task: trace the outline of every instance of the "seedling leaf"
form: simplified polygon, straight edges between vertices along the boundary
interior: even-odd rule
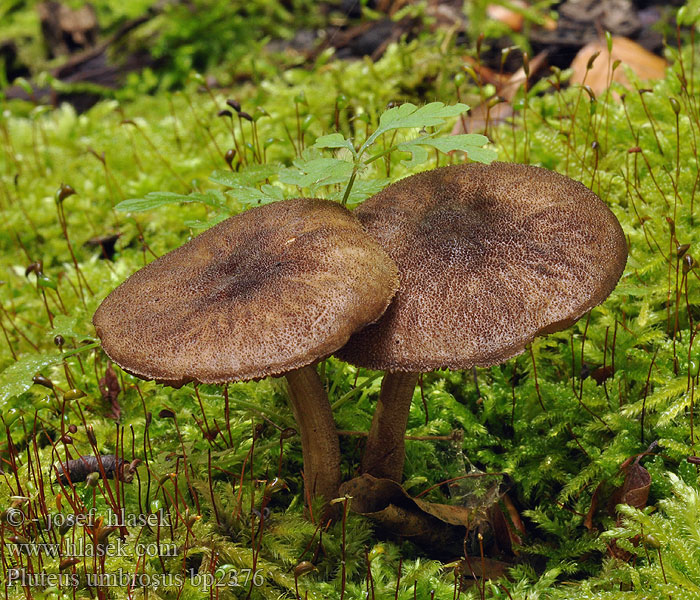
[[[236,186],[225,194],[247,208],[256,205],[266,204],[284,199],[284,193],[280,188],[269,184],[265,184],[260,189],[249,186]]]
[[[279,182],[296,186],[300,188],[308,188],[315,189],[321,186],[347,182],[353,171],[353,163],[334,158],[314,158],[306,161],[298,160],[294,162],[294,166],[280,172]]]
[[[354,155],[354,148],[351,141],[345,138],[340,133],[333,133],[335,134],[326,135],[318,138],[313,146],[317,148],[348,148]]]
[[[353,206],[359,204],[368,198],[378,193],[391,182],[389,178],[379,178],[368,180],[356,180],[346,202],[347,206]],[[329,195],[329,199],[340,202],[344,195],[344,189]]]
[[[367,140],[363,145],[361,151],[365,150],[381,135],[392,130],[402,128],[420,128],[443,125],[446,119],[456,116],[469,110],[469,106],[462,103],[447,106],[441,102],[435,102],[419,107],[409,102],[387,110],[380,116],[379,127]]]
[[[223,170],[216,170],[210,175],[209,180],[215,183],[228,187],[234,187],[253,186],[269,178],[278,173],[280,166],[272,164],[273,165],[253,165],[246,168],[240,172],[235,172]]]
[[[461,103],[446,106],[441,102],[434,102],[418,107],[408,102],[388,110],[381,115],[378,130],[379,134],[398,128],[418,128],[442,125],[446,118],[457,116],[469,109],[468,105]]]
[[[175,203],[185,203],[198,202],[219,209],[226,209],[225,199],[223,193],[218,190],[209,190],[203,193],[197,192],[186,195],[169,192],[153,192],[149,193],[143,198],[128,199],[117,204],[115,208],[120,211],[131,212],[140,212]]]
[[[33,383],[33,377],[41,370],[62,360],[62,356],[58,354],[51,355],[47,354],[32,354],[23,357],[6,368],[0,375],[0,409],[10,399],[29,390]]]
[[[493,150],[481,147],[490,141],[485,136],[477,134],[464,134],[452,136],[440,137],[424,136],[398,144],[398,150],[412,153],[412,159],[403,163],[410,167],[427,161],[427,152],[423,146],[433,147],[444,153],[455,151],[465,152],[471,160],[488,164],[497,158],[497,153]]]
[[[94,336],[80,331],[86,326],[87,317],[83,314],[76,316],[71,316],[59,314],[54,317],[54,326],[49,335],[52,338],[59,335],[67,339],[74,338],[78,341],[83,341],[88,340],[93,341],[97,340]],[[90,324],[90,329],[94,330]]]

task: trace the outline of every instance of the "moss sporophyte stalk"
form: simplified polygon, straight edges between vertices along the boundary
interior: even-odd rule
[[[670,65],[665,78],[591,94],[559,69],[515,94],[513,116],[497,124],[493,89],[464,71],[465,50],[441,32],[389,45],[380,61],[339,62],[323,51],[307,69],[287,55],[284,71],[262,48],[216,70],[217,81],[189,77],[190,66],[211,56],[181,45],[178,31],[157,46],[177,67],[161,85],[153,71],[80,115],[68,104],[42,111],[25,102],[6,102],[0,122],[0,231],[0,357],[2,572],[9,598],[67,593],[79,598],[97,595],[100,583],[119,599],[138,586],[183,599],[211,596],[330,598],[567,598],[698,597],[697,545],[690,524],[698,522],[697,425],[699,283],[697,267],[698,117],[697,3],[689,3],[666,38],[682,44],[664,49]],[[495,366],[425,372],[420,386],[404,385],[416,401],[407,406],[402,487],[410,499],[491,514],[495,527],[472,532],[452,560],[434,561],[425,549],[384,537],[343,498],[332,505],[344,513],[333,525],[321,518],[324,502],[307,495],[309,465],[284,383],[274,378],[226,384],[188,383],[176,389],[140,379],[111,364],[90,321],[101,302],[126,279],[224,220],[295,198],[321,198],[348,206],[361,221],[366,199],[388,193],[420,172],[495,157],[506,163],[529,163],[574,179],[598,196],[619,222],[629,256],[618,284],[603,303],[582,307],[579,322],[531,341],[524,353]],[[383,380],[380,373],[319,355],[312,377],[338,431],[339,479],[358,475]],[[244,29],[229,7],[210,13],[222,36],[206,35],[218,45],[212,63]],[[484,101],[489,138],[448,136],[451,127]],[[41,525],[60,515],[102,515],[101,528],[65,523],[57,529]],[[68,482],[54,466],[84,459],[94,462],[84,480]],[[69,548],[120,546],[118,554],[76,558],[64,553]],[[143,549],[173,544],[178,555],[137,553],[136,536]],[[107,456],[129,468],[129,478],[98,463]],[[478,79],[489,41],[469,60]],[[142,296],[130,310],[149,312],[155,293]],[[125,3],[108,5],[118,18],[134,18]],[[275,4],[249,7],[261,22]],[[445,227],[459,222],[445,211],[433,218]],[[21,7],[5,15],[14,28],[20,26]],[[113,238],[110,253],[87,241]],[[512,269],[515,261],[505,258],[498,273]],[[160,85],[173,91],[144,95]],[[109,512],[125,520],[108,525]],[[588,259],[593,267],[613,261]],[[454,262],[461,250],[449,247]]]

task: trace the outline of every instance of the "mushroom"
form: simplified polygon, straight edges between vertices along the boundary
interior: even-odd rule
[[[404,436],[414,389],[420,373],[442,368],[459,369],[493,366],[521,353],[535,336],[565,329],[609,295],[622,274],[628,254],[624,234],[615,216],[595,194],[579,182],[541,167],[494,162],[490,165],[474,164],[449,166],[411,176],[394,183],[356,209],[355,215],[399,266],[400,288],[382,319],[355,334],[336,356],[357,366],[386,371],[362,462],[362,472],[400,482],[404,463]]]
[[[348,210],[334,202],[314,199],[294,199],[257,207],[224,221],[139,270],[119,286],[101,304],[92,318],[104,350],[116,364],[135,376],[179,387],[189,382],[214,383],[253,380],[285,374],[288,384],[290,402],[301,436],[307,493],[328,501],[336,496],[340,480],[340,448],[328,397],[313,364],[341,347],[353,332],[382,316],[398,286],[397,267]]]

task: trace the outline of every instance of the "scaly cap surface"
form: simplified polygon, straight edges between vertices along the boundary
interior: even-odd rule
[[[362,204],[354,213],[399,267],[400,288],[383,318],[352,336],[348,344],[335,355],[362,367],[394,371],[426,372],[438,368],[460,369],[497,364],[521,352],[536,335],[564,329],[609,295],[623,272],[627,256],[626,238],[615,216],[593,192],[574,180],[540,167],[496,162],[490,165],[474,164],[450,166],[420,173],[396,182]]]
[[[341,205],[327,200],[294,199],[253,208],[219,224],[139,270],[117,288],[102,303],[92,318],[106,354],[122,368],[144,379],[153,379],[177,386],[192,381],[214,383],[261,378],[299,368],[328,355],[344,344],[353,332],[381,316],[398,286],[396,265],[364,230],[357,219]]]

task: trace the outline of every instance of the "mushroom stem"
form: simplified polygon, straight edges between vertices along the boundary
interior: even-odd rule
[[[338,495],[338,489],[341,481],[340,464],[341,457],[338,437],[330,403],[325,389],[314,366],[310,365],[286,373],[290,402],[301,438],[302,445],[305,483],[310,499],[322,497],[327,503]]]
[[[362,461],[362,472],[370,474],[378,478],[386,478],[401,483],[405,458],[405,442],[404,438],[414,390],[419,377],[418,373],[406,372],[387,372],[384,376],[377,406],[374,415]]]

